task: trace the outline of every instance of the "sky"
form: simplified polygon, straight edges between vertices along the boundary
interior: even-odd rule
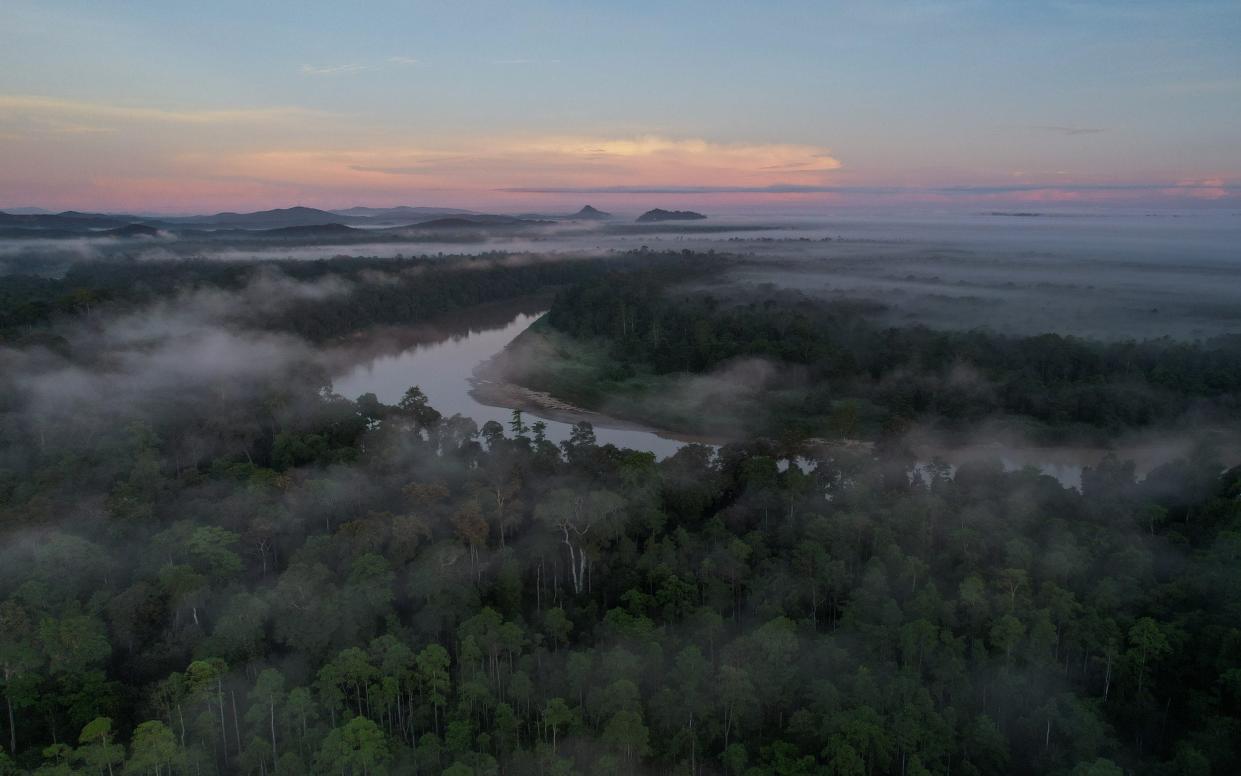
[[[620,2],[377,2],[0,0],[0,206],[139,212],[205,212],[290,206],[435,205],[511,211],[574,208],[587,201],[601,208],[686,207],[720,210],[868,207],[1241,207],[1241,0],[1034,2],[997,0]]]

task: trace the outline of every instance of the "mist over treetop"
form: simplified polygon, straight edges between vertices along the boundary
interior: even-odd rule
[[[1224,471],[1227,449],[1206,435],[1140,476],[1132,463],[1109,457],[1085,468],[1075,489],[1030,469],[1004,473],[995,461],[949,464],[919,458],[905,445],[910,424],[967,434],[1002,411],[1044,424],[1044,433],[1116,438],[1115,431],[1221,420],[1236,411],[1234,341],[1103,342],[1056,335],[1024,336],[891,325],[894,304],[739,283],[739,273],[778,266],[761,254],[642,249],[600,257],[503,253],[413,259],[78,261],[59,277],[5,276],[0,368],[0,658],[11,717],[4,757],[23,770],[123,767],[178,772],[395,772],[476,769],[524,773],[585,767],[737,773],[858,769],[1036,773],[1226,762],[1236,711],[1228,687],[1237,583],[1230,561],[1237,519],[1237,470]],[[527,382],[560,360],[580,371],[557,395],[681,423],[729,423],[730,445],[688,444],[667,458],[599,443],[589,422],[554,444],[543,421],[515,411],[507,424],[444,414],[413,384],[396,401],[334,393],[331,380],[346,366],[422,336],[468,330],[480,305],[532,295],[551,311],[527,333],[545,338],[540,356],[513,350]]]

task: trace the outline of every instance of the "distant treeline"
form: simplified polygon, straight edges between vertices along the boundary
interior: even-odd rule
[[[631,369],[645,369],[657,374],[708,372],[740,357],[761,357],[806,368],[807,388],[791,406],[780,408],[788,419],[817,414],[835,400],[860,397],[880,408],[885,423],[897,427],[915,419],[937,418],[961,424],[997,414],[1023,416],[1057,428],[1076,424],[1111,430],[1164,423],[1192,411],[1235,415],[1241,408],[1241,336],[1223,337],[1200,343],[1170,340],[1102,342],[1054,334],[1015,337],[984,330],[944,331],[917,325],[896,328],[879,320],[880,305],[871,302],[823,301],[789,294],[752,300],[721,300],[704,293],[671,290],[661,280],[639,273],[603,277],[560,291],[546,319],[553,327],[574,337],[607,341],[614,359]]]
[[[609,271],[651,265],[682,274],[718,266],[721,259],[712,256],[649,252],[644,250],[602,258],[538,257],[502,253],[424,258],[338,258],[323,260],[244,261],[205,260],[125,261],[87,261],[74,264],[59,279],[23,274],[0,275],[0,341],[30,334],[57,320],[93,312],[133,308],[180,293],[204,289],[237,291],[262,274],[275,274],[298,282],[335,281],[349,284],[349,294],[326,294],[272,311],[257,307],[246,322],[292,333],[314,340],[336,337],[373,326],[398,325],[424,321],[437,315],[484,303],[510,299],[596,278]]]

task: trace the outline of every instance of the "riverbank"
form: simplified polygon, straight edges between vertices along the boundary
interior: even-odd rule
[[[584,407],[568,398],[561,392],[572,378],[568,373],[581,370],[588,381],[598,364],[583,367],[578,359],[571,359],[564,343],[557,343],[555,333],[540,319],[519,334],[499,352],[475,367],[469,380],[471,397],[483,405],[511,410],[519,410],[546,420],[569,424],[588,422],[597,428],[644,433],[683,443],[724,444],[728,439],[701,434],[682,433],[656,427],[650,423]],[[535,388],[530,383],[559,385],[562,390]]]
[[[547,420],[568,424],[585,421],[600,429],[615,429],[658,439],[721,445],[739,437],[724,433],[690,432],[675,423],[732,423],[732,429],[746,428],[746,408],[760,408],[769,396],[788,392],[789,374],[767,373],[755,367],[728,375],[730,392],[721,396],[722,376],[620,374],[602,347],[573,340],[554,330],[541,317],[477,367],[469,381],[471,398],[483,405],[508,410],[517,409]],[[1134,461],[1136,477],[1142,478],[1164,464],[1193,455],[1214,437],[1214,445],[1226,466],[1241,462],[1241,449],[1226,440],[1236,438],[1212,429],[1143,430],[1113,436],[1100,444],[1081,439],[1077,443],[1041,444],[1018,419],[994,419],[964,436],[919,426],[906,432],[898,443],[915,461],[944,463],[953,470],[964,464],[993,463],[1009,470],[1032,466],[1071,487],[1081,487],[1082,472],[1109,457]],[[846,433],[843,426],[851,423],[855,431],[862,431],[864,408],[851,418],[857,404],[836,402],[836,415],[819,415],[819,430],[803,440],[806,451],[872,455],[875,443],[864,433]],[[696,403],[687,400],[701,393]]]
[[[726,440],[696,435],[673,433],[573,405],[546,392],[536,390],[510,382],[498,381],[476,377],[470,380],[471,387],[470,394],[477,402],[488,406],[511,410],[519,410],[542,419],[569,424],[588,422],[596,429],[612,429],[650,434],[669,441],[715,445],[725,444]]]
[[[424,322],[400,326],[376,326],[353,332],[328,343],[332,351],[339,354],[341,361],[341,370],[386,356],[392,356],[414,348],[434,346],[444,342],[468,338],[479,333],[504,328],[519,316],[539,317],[549,308],[553,293],[547,292],[486,303],[440,315]]]
[[[475,399],[492,406],[509,406],[565,422],[587,421],[606,428],[639,430],[675,440],[720,445],[753,433],[762,385],[742,386],[740,382],[718,380],[687,375],[663,375],[619,370],[607,351],[591,343],[575,341],[553,329],[542,318],[516,337],[503,350],[475,368],[473,383]]]
[[[402,330],[373,331],[352,341],[338,344],[339,355],[333,379],[334,389],[348,398],[373,392],[382,403],[396,404],[410,387],[417,386],[426,394],[431,405],[447,417],[458,414],[480,425],[492,420],[507,426],[513,409],[520,409],[547,422],[546,437],[556,443],[569,439],[574,423],[586,420],[595,426],[598,443],[655,453],[659,459],[675,453],[684,443],[710,440],[664,434],[644,425],[615,420],[544,393],[502,380],[490,379],[477,373],[540,318],[547,302],[533,297],[514,300],[514,304],[481,306],[457,316]]]

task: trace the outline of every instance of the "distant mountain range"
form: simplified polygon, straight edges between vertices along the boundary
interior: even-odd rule
[[[280,228],[298,226],[313,226],[334,223],[363,221],[367,219],[359,219],[309,207],[296,206],[287,208],[245,213],[222,212],[209,216],[196,216],[164,218],[164,222],[172,224],[192,224],[196,226],[208,226],[249,229]]]
[[[140,216],[128,214],[106,214],[69,211],[54,214],[16,213],[0,212],[0,226],[39,229],[64,229],[87,230],[115,229],[135,224],[143,224],[153,227],[172,227],[181,226],[256,229],[316,225],[353,220],[330,212],[304,207],[287,208],[249,213],[224,212],[211,215],[189,216]]]
[[[576,220],[603,220],[611,217],[611,213],[606,212],[599,210],[588,204],[584,206],[576,213],[570,217]]]
[[[476,211],[451,208],[398,206],[389,208],[357,207],[330,211],[333,213],[349,217],[362,217],[376,219],[394,219],[399,220],[412,219],[416,220],[431,217],[437,217],[457,215],[477,215]]]
[[[569,221],[606,220],[612,218],[612,214],[604,211],[599,210],[590,205],[586,205],[574,213],[559,213],[555,214],[539,213],[520,213],[519,218],[528,219],[561,221]]]
[[[110,215],[86,213],[74,211],[67,211],[57,214],[36,214],[32,213],[18,214],[0,213],[0,226],[33,229],[51,229],[80,231],[118,228],[143,220],[137,217],[126,215]]]
[[[509,216],[486,214],[479,214],[472,216],[446,217],[417,223],[412,226],[420,229],[433,228],[465,228],[483,226],[506,225],[527,225],[547,222],[537,220],[518,218]]]
[[[297,238],[312,237],[336,237],[358,233],[364,231],[339,223],[329,223],[282,227],[263,230],[258,230],[257,234],[274,237],[293,237]]]
[[[356,207],[332,211],[300,206],[244,213],[232,212],[183,216],[162,216],[65,211],[58,213],[43,212],[36,208],[22,208],[0,213],[0,236],[11,238],[38,238],[47,239],[103,236],[120,238],[155,237],[163,232],[206,239],[235,237],[240,238],[308,239],[319,238],[348,239],[355,233],[379,237],[386,233],[392,240],[405,231],[523,228],[566,221],[607,221],[613,215],[587,204],[574,213],[557,215],[527,214],[516,216],[484,213],[454,208],[400,206],[387,208]],[[638,217],[638,223],[705,219],[700,213],[653,209]]]
[[[104,230],[102,234],[108,236],[125,238],[138,237],[157,237],[161,234],[159,229],[149,225],[137,223],[134,223],[111,229]]]
[[[705,215],[691,211],[669,211],[657,208],[648,211],[644,213],[636,219],[637,222],[642,223],[683,220],[702,220],[708,218]]]

